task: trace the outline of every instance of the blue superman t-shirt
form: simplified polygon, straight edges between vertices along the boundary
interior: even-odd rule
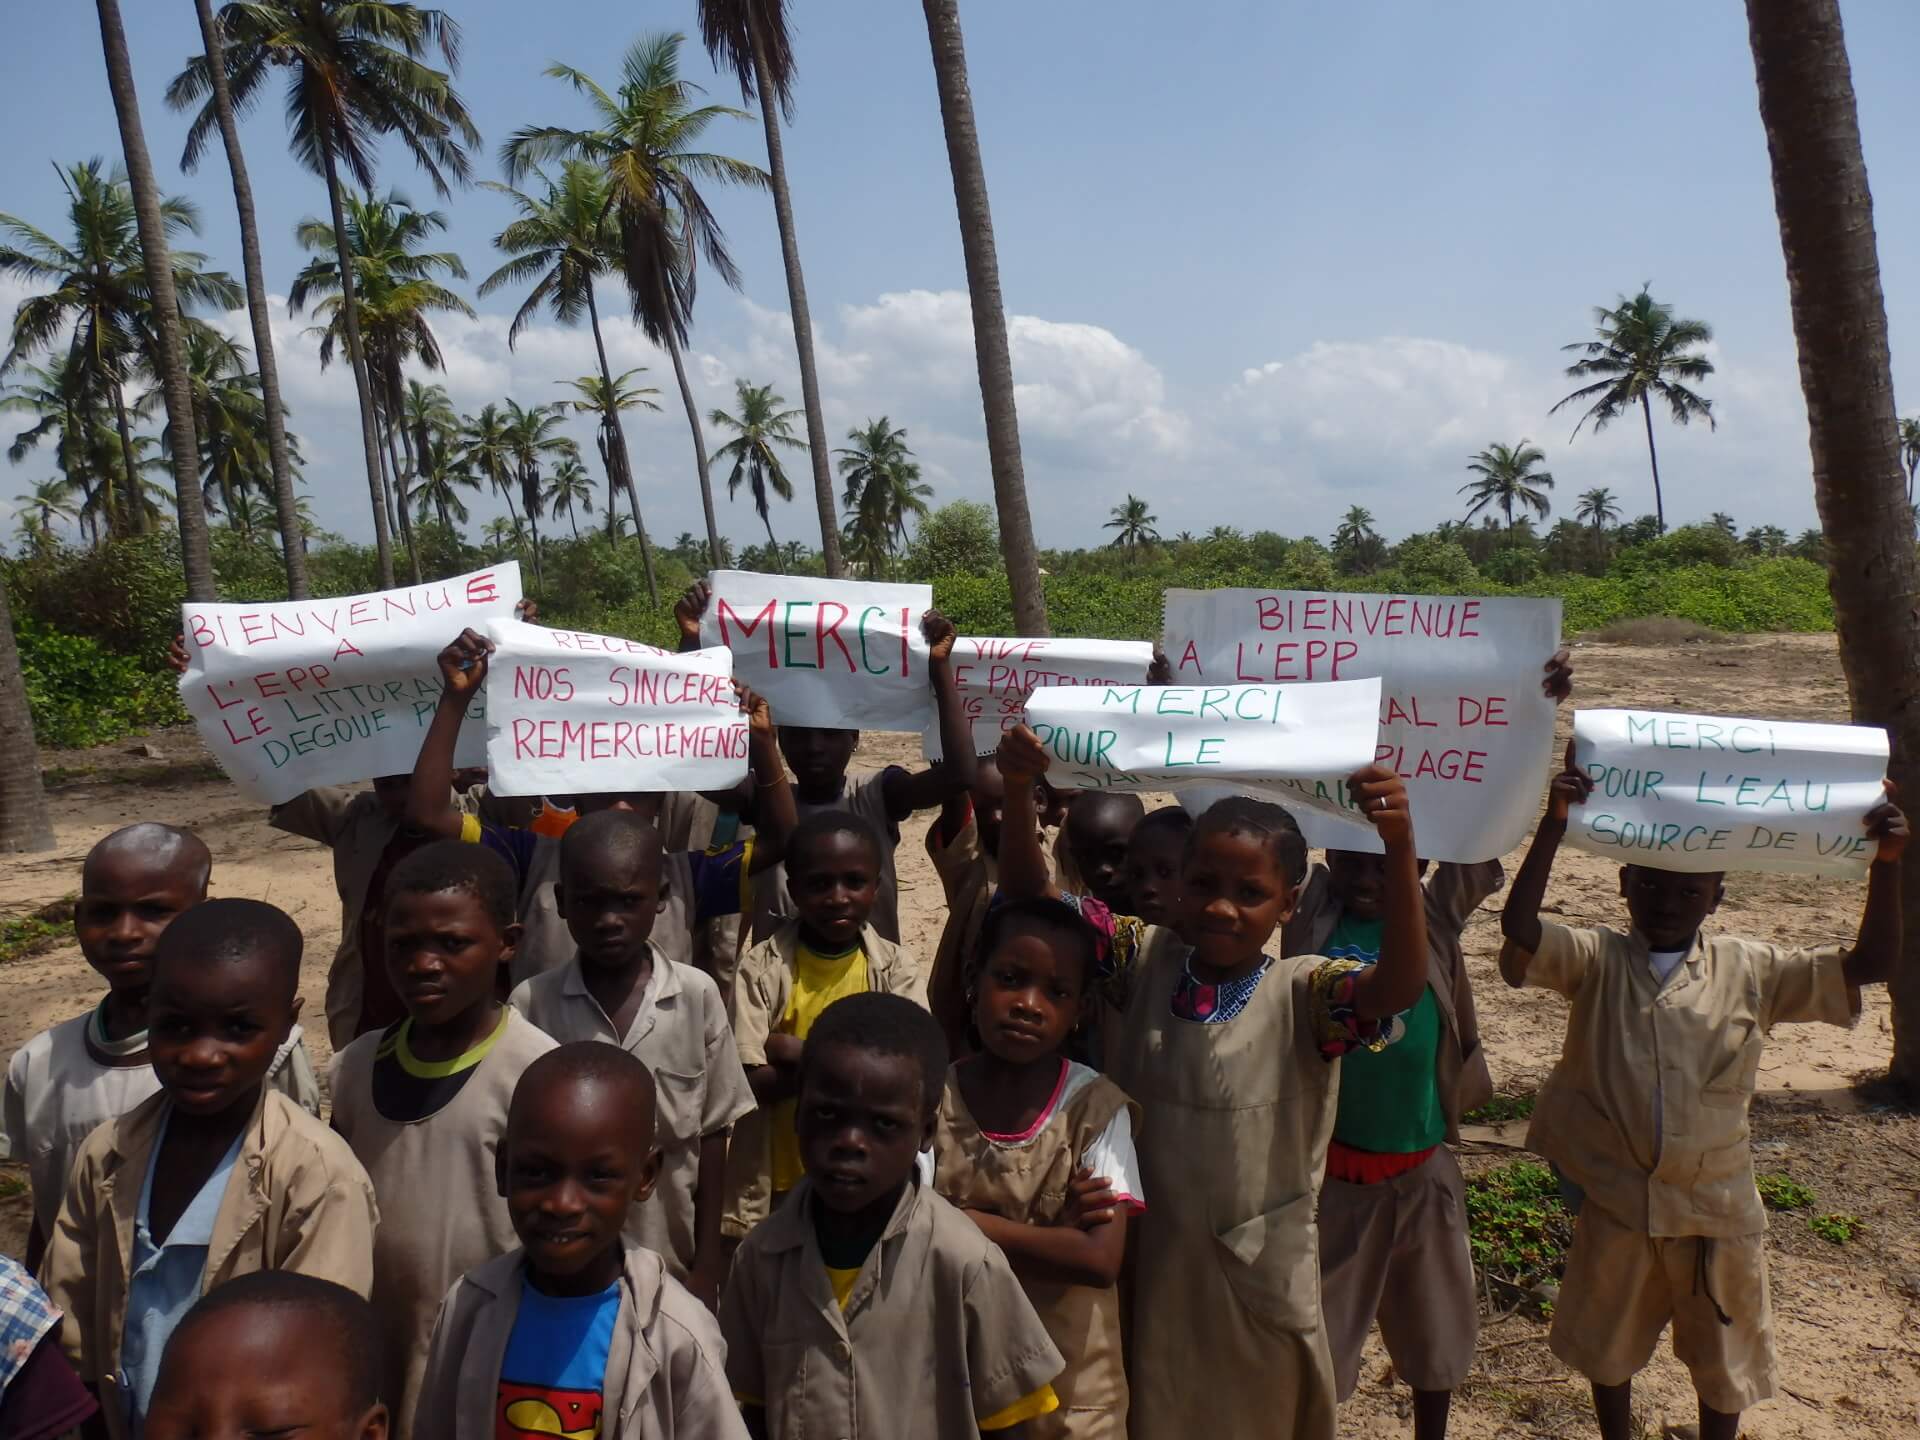
[[[550,1297],[524,1281],[520,1303],[502,1365],[496,1412],[496,1440],[595,1440],[600,1435],[603,1385],[621,1294],[618,1282],[599,1294],[580,1297]]]

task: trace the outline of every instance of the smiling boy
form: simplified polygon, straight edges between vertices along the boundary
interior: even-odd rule
[[[367,1175],[338,1136],[266,1083],[267,1074],[299,1011],[300,932],[285,913],[258,901],[225,898],[193,907],[167,928],[156,947],[148,1006],[149,1046],[161,1093],[97,1129],[80,1148],[43,1265],[42,1282],[65,1313],[64,1343],[83,1379],[98,1390],[111,1433],[138,1435],[168,1336],[197,1298],[239,1274],[286,1268],[330,1279],[363,1293],[371,1286],[375,1202]]]
[[[413,1440],[499,1440],[590,1435],[599,1440],[736,1440],[746,1432],[726,1385],[720,1337],[711,1314],[668,1274],[659,1255],[622,1237],[628,1213],[646,1202],[659,1174],[653,1077],[637,1057],[615,1046],[588,1040],[564,1045],[529,1065],[516,1088],[498,1161],[498,1184],[522,1246],[468,1273],[448,1294],[436,1321]]]

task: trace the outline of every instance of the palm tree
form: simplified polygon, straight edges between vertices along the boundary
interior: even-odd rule
[[[1157,516],[1149,512],[1147,502],[1129,493],[1123,504],[1112,508],[1110,520],[1103,526],[1118,532],[1109,547],[1125,549],[1130,564],[1136,559],[1139,547],[1158,542],[1160,537],[1153,527],[1157,524]]]
[[[495,404],[488,404],[476,415],[462,418],[459,433],[462,463],[469,467],[506,501],[508,511],[517,526],[520,522],[514,496],[517,480],[517,460],[514,454],[507,419]]]
[[[637,536],[641,543],[643,564],[651,603],[658,603],[650,545],[643,525],[623,430],[618,418],[621,411],[633,409],[661,410],[655,399],[657,388],[630,384],[631,377],[645,372],[645,367],[636,367],[612,378],[604,375],[585,376],[559,383],[572,386],[578,398],[562,402],[578,413],[594,413],[600,416],[600,429],[596,442],[608,484],[607,506],[609,539],[616,538],[614,500],[616,492],[623,487],[627,494]]]
[[[448,74],[457,66],[460,28],[444,11],[391,0],[251,0],[221,8],[223,54],[231,105],[243,112],[256,102],[271,70],[287,70],[285,106],[294,156],[327,183],[341,292],[343,325],[360,407],[363,448],[382,586],[394,585],[391,542],[383,496],[373,390],[364,357],[341,171],[371,191],[378,137],[396,137],[444,196],[450,194],[448,177],[464,183],[469,167],[465,146],[477,144],[480,137]],[[168,88],[167,101],[177,109],[201,107],[188,132],[181,165],[192,170],[219,120],[211,96],[211,62],[204,55],[192,58]],[[437,49],[449,71],[434,70],[425,61]]]
[[[842,503],[847,513],[848,533],[861,536],[859,549],[870,579],[878,573],[874,559],[889,565],[893,554],[905,545],[907,517],[923,517],[927,512],[926,499],[934,493],[931,486],[921,482],[921,470],[906,443],[906,428],[892,428],[889,417],[884,416],[848,431],[849,447],[835,451],[844,488]]]
[[[884,532],[874,526],[862,523],[861,517],[857,514],[848,518],[842,533],[842,540],[848,563],[865,570],[868,579],[878,578],[888,567],[891,554]]]
[[[188,334],[187,361],[191,406],[199,449],[196,474],[209,508],[225,512],[231,520],[237,496],[252,487],[271,494],[272,479],[265,414],[258,375],[247,370],[245,347],[218,332],[204,329]],[[150,408],[152,395],[142,402],[142,408]]]
[[[542,586],[542,541],[538,524],[544,503],[542,466],[548,458],[578,460],[578,446],[571,438],[554,433],[563,422],[564,409],[559,403],[522,408],[516,401],[508,399],[507,440],[521,494],[522,509],[531,530],[536,586]]]
[[[592,480],[576,452],[562,459],[549,478],[543,499],[548,508],[556,515],[564,513],[572,529],[575,542],[579,541],[580,536],[575,516],[576,509],[592,514]]]
[[[587,97],[600,123],[596,130],[524,127],[503,146],[502,159],[510,180],[518,180],[545,161],[577,157],[599,165],[609,179],[611,213],[620,238],[620,268],[626,279],[633,315],[649,339],[669,352],[691,428],[710,553],[718,567],[719,539],[700,417],[682,361],[695,299],[698,260],[703,254],[725,283],[737,289],[740,282],[721,229],[698,185],[703,181],[765,186],[766,172],[743,161],[694,148],[716,119],[747,117],[730,107],[691,103],[699,89],[680,77],[678,63],[682,35],[662,34],[640,37],[626,53],[617,99],[576,68],[556,63],[546,71]]]
[[[45,796],[44,785],[6,585],[0,583],[0,852],[40,851],[53,848],[55,840]]]
[[[1911,510],[1906,498],[1872,205],[1838,0],[1749,0],[1747,10],[1762,122],[1771,166],[1807,415],[1816,501],[1824,530],[1829,583],[1855,723],[1886,727],[1891,744],[1889,776],[1908,797],[1920,791],[1920,705],[1915,704],[1920,665],[1920,619],[1912,602],[1920,584]],[[1893,1024],[1892,1080],[1910,1093],[1920,1091],[1920,968],[1902,963],[1890,977]],[[1920,933],[1920,867],[1908,867],[1900,883],[1906,934]]]
[[[1621,513],[1612,491],[1604,486],[1582,492],[1575,513],[1575,518],[1591,527],[1597,537],[1609,526],[1619,521]]]
[[[311,594],[303,544],[296,544],[299,501],[294,486],[294,464],[289,451],[260,248],[258,222],[227,77],[221,28],[214,16],[211,0],[195,0],[196,14],[209,62],[210,98],[228,161],[239,226],[245,287],[264,412],[273,494],[288,580],[289,599],[307,599]]]
[[[1346,573],[1361,573],[1372,570],[1379,562],[1385,551],[1384,541],[1374,530],[1375,517],[1364,507],[1356,505],[1349,508],[1333,535],[1331,549]]]
[[[54,528],[57,523],[78,520],[78,512],[72,504],[73,486],[65,478],[52,478],[37,482],[30,493],[16,497],[19,532],[37,553],[54,543]]]
[[[155,295],[140,242],[134,198],[125,175],[95,159],[59,172],[69,198],[69,240],[62,242],[17,217],[1,213],[0,273],[52,288],[22,301],[13,316],[9,351],[0,366],[2,376],[29,354],[64,345],[68,356],[60,372],[61,384],[80,398],[90,391],[111,406],[125,485],[108,488],[130,496],[138,489],[133,466],[133,437],[125,386],[142,368],[158,376],[158,341],[154,333]],[[173,249],[168,260],[176,311],[181,307],[231,308],[239,303],[240,289],[225,273],[204,270],[205,255]],[[174,237],[198,232],[198,212],[188,201],[168,197],[159,202],[163,228]],[[108,509],[109,522],[117,529],[124,526],[117,509]]]
[[[168,223],[146,144],[126,38],[117,0],[96,0],[107,72],[126,164],[144,267],[150,285],[152,337],[146,354],[162,382],[175,481],[176,507],[188,600],[213,601],[216,592],[206,518],[196,474],[198,455],[186,378],[181,299],[176,295],[167,237]]]
[[[543,305],[563,324],[576,325],[583,312],[589,320],[599,365],[601,431],[598,440],[609,489],[609,526],[613,524],[612,496],[616,488],[626,488],[641,549],[650,602],[659,604],[650,543],[643,524],[620,409],[652,401],[621,403],[621,387],[611,371],[598,312],[595,285],[598,277],[616,268],[620,241],[609,207],[609,179],[595,164],[582,160],[566,161],[557,185],[535,170],[547,188],[540,198],[509,186],[483,182],[513,200],[519,214],[494,239],[495,247],[514,257],[480,284],[482,297],[505,285],[534,283],[509,329],[508,342],[511,350],[523,329]],[[631,369],[619,381],[640,372]]]
[[[1742,546],[1749,551],[1764,558],[1777,558],[1787,553],[1791,538],[1782,528],[1770,525],[1763,525],[1752,528],[1743,539]]]
[[[525,528],[517,518],[496,516],[483,527],[483,543],[494,561],[502,560],[511,555],[517,556],[524,553],[526,533]]]
[[[17,433],[7,451],[9,460],[18,464],[45,439],[53,435],[56,463],[71,493],[82,497],[81,523],[90,545],[99,543],[98,519],[108,520],[110,532],[121,526],[132,513],[121,506],[118,498],[129,493],[123,476],[131,473],[131,450],[123,450],[118,434],[102,413],[100,396],[86,385],[81,359],[68,350],[59,356],[53,369],[24,363],[19,370],[29,378],[0,387],[0,409],[34,417],[28,428]]]
[[[707,418],[716,428],[733,431],[736,437],[715,451],[715,460],[734,462],[727,483],[729,499],[735,498],[743,479],[747,482],[757,512],[767,530],[769,545],[777,545],[770,522],[770,495],[791,502],[793,488],[780,463],[779,448],[804,449],[806,443],[792,434],[792,422],[801,412],[781,409],[785,398],[774,394],[771,386],[753,387],[743,380],[736,380],[737,416],[715,407]]]
[[[1596,433],[1638,405],[1645,421],[1659,530],[1664,533],[1664,510],[1651,415],[1651,399],[1664,400],[1675,423],[1684,425],[1697,416],[1715,428],[1710,401],[1680,382],[1699,382],[1713,375],[1715,367],[1697,348],[1711,342],[1712,330],[1704,321],[1674,318],[1672,307],[1654,302],[1648,281],[1634,298],[1621,297],[1615,307],[1595,307],[1597,338],[1561,347],[1584,356],[1565,370],[1568,377],[1589,382],[1554,404],[1549,414],[1575,402],[1590,403],[1569,440],[1590,420]]]
[[[989,455],[1004,558],[1007,564],[1016,629],[1021,636],[1047,636],[1048,622],[1024,480],[1013,379],[992,220],[974,116],[956,0],[923,0],[954,188],[969,292]]]
[[[1737,522],[1730,513],[1717,511],[1710,514],[1708,521],[1709,528],[1717,529],[1730,538],[1737,538],[1738,532]]]
[[[1909,507],[1913,506],[1916,474],[1920,472],[1920,416],[1901,418],[1899,422],[1900,449],[1902,462],[1906,472],[1906,490]]]
[[[409,530],[405,481],[394,439],[398,429],[410,454],[412,445],[398,421],[405,402],[404,361],[415,360],[430,371],[442,368],[443,358],[428,318],[434,311],[474,316],[472,306],[433,277],[465,278],[467,272],[457,253],[421,251],[420,244],[448,227],[444,213],[418,210],[396,189],[383,198],[348,193],[341,205],[349,220],[346,250],[351,256],[362,352],[391,485],[382,482],[387,508],[407,547],[414,583],[421,582],[419,560]],[[337,257],[342,248],[330,225],[309,216],[296,228],[296,240],[314,257],[298,275],[288,294],[293,314],[317,296],[316,316],[322,320],[320,358],[325,369],[345,331],[345,305]]]
[[[469,513],[458,492],[462,490],[478,491],[481,481],[467,468],[452,431],[437,429],[423,434],[417,451],[418,481],[413,495],[417,516],[423,523],[431,511],[451,537],[459,535],[454,522],[466,523]]]
[[[1494,504],[1503,512],[1509,537],[1513,534],[1515,505],[1532,510],[1543,520],[1551,510],[1545,491],[1555,486],[1551,474],[1535,468],[1545,462],[1544,452],[1524,438],[1516,447],[1495,443],[1473,456],[1466,468],[1479,478],[1460,487],[1460,492],[1472,496],[1466,515],[1469,520]]]
[[[768,169],[788,291],[821,534],[824,569],[830,579],[843,575],[823,408],[821,403],[809,306],[800,259],[780,126],[781,115],[792,119],[792,88],[795,70],[792,42],[787,27],[786,0],[698,0],[701,36],[717,68],[730,69],[739,80],[744,105],[758,99],[768,154]]]

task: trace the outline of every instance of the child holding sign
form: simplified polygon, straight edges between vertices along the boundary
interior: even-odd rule
[[[494,642],[468,628],[437,656],[443,690],[413,772],[407,814],[411,825],[439,836],[487,845],[509,861],[519,881],[518,917],[524,929],[514,954],[512,978],[515,985],[567,963],[576,948],[554,897],[560,874],[559,839],[525,829],[490,824],[457,808],[449,800],[454,750],[463,716],[486,680]],[[792,795],[774,743],[775,729],[767,702],[736,684],[735,689],[749,718],[750,772],[756,788],[760,825],[755,838],[701,851],[673,851],[663,857],[664,903],[652,940],[670,962],[690,963],[695,931],[713,917],[741,912],[751,901],[757,877],[780,862],[794,819]],[[655,820],[662,800],[660,793],[606,791],[551,797],[581,815],[607,810],[628,810]]]
[[[1238,797],[1222,800],[1196,819],[1184,852],[1176,935],[1082,899],[1079,908],[1113,946],[1104,998],[1113,1012],[1102,1038],[1112,1077],[1141,1106],[1140,1173],[1153,1207],[1140,1223],[1130,1384],[1133,1432],[1158,1437],[1202,1430],[1329,1440],[1335,1433],[1335,1380],[1321,1310],[1315,1210],[1335,1115],[1338,1073],[1329,1062],[1356,1049],[1382,1046],[1387,1020],[1420,999],[1428,969],[1423,896],[1404,786],[1393,772],[1374,764],[1352,775],[1348,792],[1387,847],[1383,934],[1378,964],[1311,956],[1276,959],[1269,953],[1306,873],[1306,845],[1292,816],[1276,805]],[[1022,725],[1002,739],[999,763],[1008,780],[1000,881],[1010,899],[1052,890],[1032,811],[1033,780],[1049,768],[1050,755],[1032,730]]]
[[[928,669],[946,760],[913,773],[897,764],[849,782],[847,772],[862,736],[859,730],[786,725],[779,726],[779,749],[794,777],[798,817],[834,809],[858,816],[885,838],[881,879],[871,923],[882,938],[897,944],[900,937],[894,859],[900,822],[919,811],[941,807],[951,796],[964,795],[975,771],[970,725],[956,690],[951,658],[957,632],[951,621],[932,609],[921,617],[921,630],[930,647]],[[782,876],[776,875],[756,888],[750,939],[755,945],[766,941],[797,912]],[[674,609],[685,647],[698,647],[701,622],[712,592],[703,581],[688,588]]]
[[[1396,1042],[1378,1053],[1352,1053],[1342,1067],[1339,1102],[1320,1207],[1322,1300],[1341,1400],[1355,1391],[1366,1334],[1377,1319],[1397,1376],[1414,1390],[1415,1440],[1439,1440],[1445,1434],[1452,1392],[1469,1373],[1478,1327],[1477,1288],[1467,1244],[1465,1182],[1447,1144],[1458,1139],[1459,1117],[1492,1097],[1492,1083],[1481,1041],[1460,937],[1471,915],[1503,882],[1500,862],[1440,863],[1423,881],[1429,959],[1427,988],[1401,1021]],[[1380,952],[1387,867],[1383,855],[1328,849],[1323,866],[1315,866],[1283,931],[1283,953],[1349,958],[1372,964]],[[1563,649],[1546,661],[1541,689],[1556,704],[1571,694],[1572,666]]]
[[[1548,1342],[1556,1355],[1590,1379],[1602,1437],[1623,1440],[1632,1433],[1631,1384],[1669,1323],[1698,1395],[1701,1440],[1736,1440],[1741,1410],[1774,1394],[1776,1377],[1764,1242],[1765,1212],[1754,1179],[1747,1119],[1767,1034],[1778,1023],[1821,1021],[1847,1027],[1860,1016],[1860,986],[1886,981],[1902,950],[1898,862],[1908,840],[1907,820],[1890,799],[1866,814],[1866,831],[1876,845],[1865,909],[1854,945],[1793,949],[1700,931],[1721,900],[1723,876],[1627,865],[1619,877],[1632,928],[1572,928],[1541,921],[1539,911],[1572,805],[1586,803],[1594,788],[1569,746],[1533,843],[1515,879],[1503,916],[1502,973],[1510,985],[1556,989],[1571,1002],[1562,1056],[1538,1097],[1527,1143],[1585,1191]]]

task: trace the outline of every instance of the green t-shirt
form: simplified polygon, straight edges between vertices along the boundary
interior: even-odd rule
[[[1414,1006],[1394,1021],[1395,1040],[1379,1052],[1357,1049],[1343,1057],[1334,1139],[1353,1148],[1379,1154],[1411,1154],[1431,1148],[1445,1140],[1446,1122],[1435,1077],[1441,1023],[1436,999],[1429,985]],[[1324,948],[1329,958],[1351,958],[1370,964],[1378,961],[1383,929],[1381,920],[1365,921],[1342,916]]]

